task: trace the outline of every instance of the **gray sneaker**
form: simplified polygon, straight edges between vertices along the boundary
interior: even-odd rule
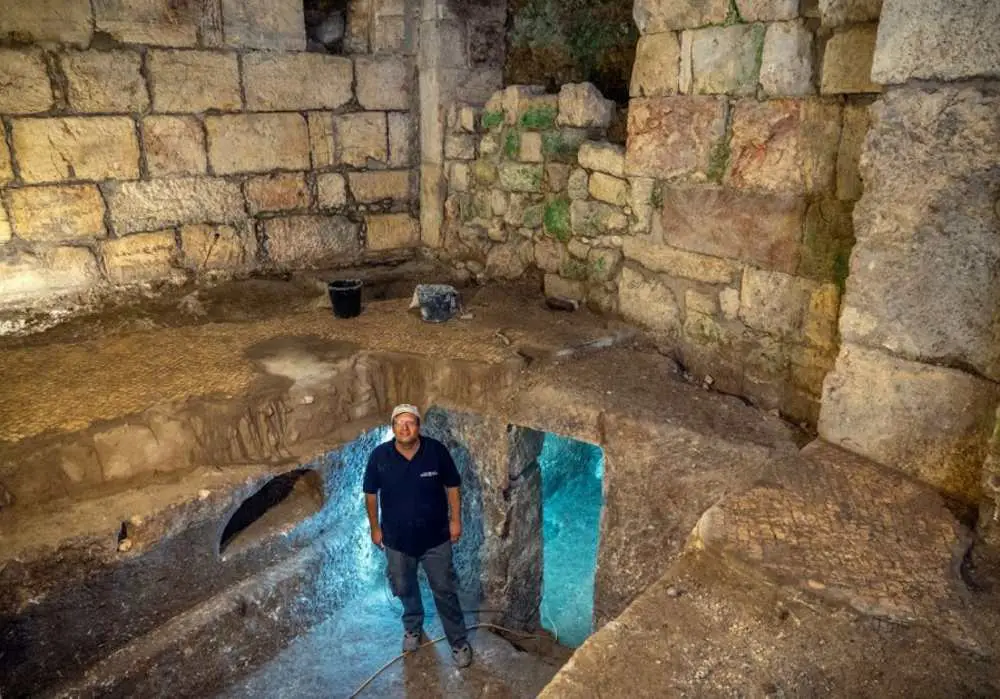
[[[420,645],[422,634],[422,630],[416,631],[406,631],[403,638],[402,649],[404,653],[411,653],[417,651]]]
[[[453,659],[457,667],[461,668],[465,668],[471,665],[473,656],[471,647],[466,641],[460,644],[452,647],[452,653]]]

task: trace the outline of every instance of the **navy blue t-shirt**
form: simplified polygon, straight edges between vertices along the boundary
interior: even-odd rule
[[[383,539],[385,547],[416,557],[450,539],[447,498],[445,488],[460,487],[461,479],[451,456],[442,442],[421,435],[419,448],[410,462],[396,450],[394,440],[381,444],[373,450],[367,465],[363,485],[365,494],[378,494],[380,499]]]

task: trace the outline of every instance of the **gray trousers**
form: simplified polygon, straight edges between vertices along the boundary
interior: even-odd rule
[[[418,564],[422,565],[429,581],[436,608],[449,643],[453,647],[464,643],[467,637],[465,623],[457,593],[457,580],[452,561],[452,546],[449,541],[426,551],[421,557],[414,557],[386,547],[389,580],[394,595],[401,600],[403,607],[402,619],[405,631],[418,632],[423,628],[424,612],[417,575]]]

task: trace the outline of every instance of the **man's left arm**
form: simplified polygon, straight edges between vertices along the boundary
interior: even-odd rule
[[[446,489],[449,511],[449,525],[450,539],[452,543],[456,543],[460,539],[462,532],[460,487],[448,487]]]

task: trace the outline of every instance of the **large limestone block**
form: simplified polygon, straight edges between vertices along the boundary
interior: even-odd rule
[[[61,58],[61,64],[68,83],[67,95],[70,108],[77,112],[112,112],[131,113],[144,111],[149,105],[148,93],[141,71],[141,55],[132,51],[82,51],[65,53]]]
[[[0,255],[0,307],[16,307],[29,304],[35,300],[82,291],[100,283],[101,279],[97,263],[89,249],[82,247],[46,247],[30,252],[6,251]]]
[[[760,75],[760,83],[766,96],[771,97],[812,95],[816,92],[813,82],[813,34],[802,22],[777,22],[768,25],[763,48]]]
[[[710,284],[728,284],[738,281],[743,266],[736,261],[689,252],[656,242],[648,237],[633,237],[624,238],[622,250],[626,258],[637,262],[647,269],[656,272]]]
[[[316,177],[318,207],[325,208],[336,208],[344,206],[348,203],[346,178],[341,173],[319,173]]]
[[[813,100],[773,100],[762,102],[754,100],[740,100],[733,111],[730,165],[726,177],[727,184],[741,188],[774,192],[799,193],[827,191],[833,189],[840,133],[841,117],[839,104]]]
[[[570,224],[573,235],[587,237],[596,237],[611,234],[619,234],[626,230],[628,225],[628,220],[619,207],[598,201],[584,200],[573,200],[570,205]]]
[[[101,237],[105,236],[104,215],[105,209],[104,202],[96,185],[70,185],[62,186],[28,187],[8,190],[7,201],[14,232],[20,237],[28,241],[50,242]]]
[[[208,110],[235,111],[241,108],[240,84],[237,57],[233,54],[191,51],[151,50],[147,57],[153,108],[156,112],[202,112]]]
[[[334,260],[352,259],[358,252],[360,243],[358,225],[341,216],[300,215],[266,220],[264,226],[268,256],[280,268],[294,268],[318,266]]]
[[[373,203],[386,200],[405,201],[411,199],[412,179],[410,170],[387,171],[352,172],[348,174],[350,190],[356,201],[363,203]]]
[[[682,39],[680,77],[680,92],[687,94],[719,94],[752,95],[756,89],[760,68],[760,59],[765,36],[765,28],[762,24],[722,26],[683,32]]]
[[[103,241],[101,248],[101,255],[108,280],[115,284],[128,284],[165,278],[170,274],[173,261],[177,255],[175,236],[173,230],[148,233],[139,233],[122,238]]]
[[[0,244],[7,243],[11,238],[13,233],[7,211],[2,199],[0,199]]]
[[[614,103],[606,99],[595,86],[589,83],[571,83],[562,85],[558,98],[558,114],[556,122],[559,126],[565,126],[577,128],[608,128],[614,115]]]
[[[388,161],[387,142],[387,121],[385,112],[359,112],[334,116],[332,120],[335,148],[334,163],[358,167],[366,167],[371,164],[382,165]]]
[[[837,26],[852,23],[879,21],[883,0],[819,0],[818,7],[821,20],[824,26]]]
[[[629,201],[629,191],[627,181],[603,173],[597,172],[590,176],[588,192],[592,198],[620,207],[626,206]]]
[[[821,90],[822,94],[868,93],[881,92],[881,86],[873,82],[871,76],[877,29],[875,24],[853,25],[837,33],[827,42],[822,63]]]
[[[970,86],[940,86],[933,89],[903,88],[886,95],[872,107],[873,124],[862,160],[865,193],[853,212],[858,241],[853,254],[841,331],[849,342],[886,348],[901,355],[967,369],[1000,381],[1000,252],[996,199],[1000,185],[1000,95]]]
[[[868,104],[849,104],[844,107],[842,132],[837,157],[837,198],[847,201],[855,201],[860,198],[863,192],[863,184],[860,173],[860,160],[863,146],[870,124]]]
[[[604,142],[595,142],[589,141],[582,144],[578,152],[578,161],[581,167],[594,171],[601,172],[618,177],[623,177],[625,173],[625,149],[620,146]]]
[[[133,179],[139,177],[139,148],[132,119],[126,117],[19,118],[13,122],[13,144],[23,181],[31,183],[52,182],[70,179],[96,180],[117,179]]]
[[[519,241],[495,245],[490,250],[486,258],[486,273],[489,278],[511,280],[521,278],[531,261],[533,254],[533,248],[531,242],[525,239],[520,239]]]
[[[812,296],[818,287],[818,283],[779,272],[747,268],[743,275],[740,297],[739,317],[747,326],[788,341],[800,340],[803,332],[803,326]]]
[[[310,194],[308,185],[304,173],[274,173],[249,179],[244,184],[244,191],[250,212],[254,214],[271,211],[284,211],[308,208],[310,200]]]
[[[705,174],[709,169],[713,150],[725,135],[725,100],[716,97],[702,96],[695,97],[676,96],[657,98],[638,98],[631,101],[628,117],[628,141],[626,159],[626,174],[644,176],[662,179]]]
[[[679,75],[681,46],[676,33],[670,32],[641,36],[637,44],[630,85],[630,97],[655,97],[676,94],[679,88]]]
[[[414,155],[419,149],[413,126],[413,117],[408,113],[391,113],[387,115],[389,138],[389,167],[408,167],[413,165]]]
[[[335,163],[336,147],[334,137],[333,122],[334,114],[327,112],[307,112],[307,125],[309,136],[313,167],[318,168],[332,167]]]
[[[969,501],[978,500],[980,474],[1000,397],[1000,386],[954,369],[927,365],[898,358],[881,351],[845,343],[837,360],[835,371],[826,377],[819,423],[820,437],[886,465],[894,467],[949,493]]]
[[[250,111],[266,111],[321,109],[334,109],[342,106],[352,99],[353,66],[351,60],[343,57],[314,53],[287,54],[283,53],[255,52],[246,55],[243,60],[247,106]]]
[[[155,230],[191,223],[231,223],[246,219],[242,195],[238,184],[221,178],[203,177],[181,177],[148,181],[113,183],[106,184],[106,192],[112,227],[117,235],[122,236],[130,233]]]
[[[736,0],[736,5],[743,22],[764,22],[790,20],[800,16],[800,0]]]
[[[393,214],[373,215],[366,217],[366,233],[367,249],[376,251],[410,247],[418,245],[420,241],[419,221],[408,214]]]
[[[3,88],[0,92],[0,112],[10,114],[26,114],[48,111],[53,105],[53,96],[44,58],[41,52],[33,50],[20,50],[0,49],[0,84]]]
[[[365,110],[408,110],[411,106],[411,87],[413,70],[410,60],[402,56],[392,57],[358,57],[355,62],[357,100]]]
[[[1000,3],[989,0],[884,0],[880,21],[880,28],[872,74],[875,81],[884,84],[901,84],[910,79],[922,79],[947,81],[978,77],[1000,77],[1000,43],[997,32],[1000,21]]]
[[[729,0],[635,0],[632,13],[641,34],[651,34],[679,29],[694,28],[711,24],[721,24],[727,19],[730,7]]]
[[[661,218],[664,241],[672,246],[712,256],[740,260],[756,264],[764,268],[791,274],[795,272],[799,258],[799,249],[806,207],[804,199],[800,196],[784,194],[761,194],[711,186],[664,186]]]
[[[202,3],[181,3],[174,0],[94,0],[96,29],[123,43],[181,47],[193,47],[197,45],[200,18],[203,11]]]
[[[275,169],[305,170],[310,168],[309,141],[306,120],[298,113],[275,113],[271,114],[247,114],[207,117],[205,121],[209,146],[209,160],[216,174],[228,174],[244,172],[262,172]]]
[[[27,2],[20,0],[7,0],[0,9],[0,38],[6,38],[24,42],[52,42],[70,44],[82,47],[89,45],[93,31],[90,0],[34,0]]]
[[[0,138],[0,186],[6,184],[14,179],[14,174],[9,149],[5,138]]]
[[[650,329],[656,333],[672,337],[679,336],[681,325],[681,313],[675,297],[669,287],[653,275],[648,275],[629,266],[623,268],[619,284],[619,310],[623,317]]]
[[[231,226],[195,224],[181,227],[181,260],[185,267],[196,271],[207,270],[235,270],[244,268],[253,262],[253,258],[239,232]]]
[[[222,0],[222,8],[226,45],[238,48],[250,48],[270,50],[303,51],[306,47],[305,21],[303,3],[299,0]]]
[[[162,116],[149,116],[142,120],[142,134],[147,166],[150,176],[157,177],[176,175],[192,175],[205,174],[207,167],[204,132],[200,121],[195,116]]]

